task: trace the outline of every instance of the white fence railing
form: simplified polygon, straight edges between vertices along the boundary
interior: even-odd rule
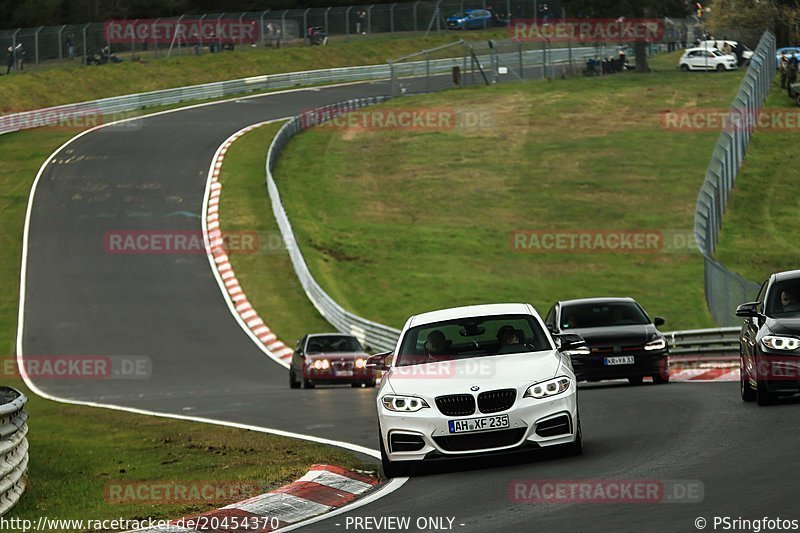
[[[0,516],[4,515],[15,506],[24,492],[27,484],[28,450],[27,434],[28,430],[27,421],[28,415],[24,409],[27,399],[23,394],[13,388],[5,387],[0,387],[0,441]]]
[[[347,112],[384,101],[388,98],[377,97],[352,100],[314,110],[305,115],[293,118],[279,130],[268,149],[266,165],[266,180],[273,212],[290,256],[296,274],[309,299],[324,318],[340,331],[354,335],[371,348],[383,351],[394,350],[401,330],[368,320],[346,310],[325,292],[314,278],[304,258],[283,205],[272,174],[277,160],[289,140],[305,128]],[[738,328],[721,328],[665,332],[673,356],[698,355],[733,356],[738,353]]]

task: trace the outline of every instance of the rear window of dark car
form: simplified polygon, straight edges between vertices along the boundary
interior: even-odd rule
[[[306,353],[310,354],[317,353],[344,352],[361,352],[363,349],[358,340],[353,337],[345,336],[315,336],[309,338],[306,347]]]

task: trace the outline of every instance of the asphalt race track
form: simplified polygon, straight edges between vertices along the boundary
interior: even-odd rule
[[[37,387],[57,397],[236,422],[335,439],[377,449],[374,390],[341,388],[289,391],[286,371],[263,354],[243,331],[228,310],[204,253],[135,255],[107,253],[105,232],[156,230],[201,231],[200,211],[212,154],[229,135],[252,123],[292,115],[314,106],[389,92],[386,83],[366,83],[283,93],[204,106],[146,118],[123,127],[102,128],[77,139],[54,158],[41,177],[31,210],[22,352],[28,357],[43,355],[109,355],[146,357],[153,365],[147,379],[36,380]],[[800,401],[764,408],[741,402],[736,383],[678,383],[635,387],[613,384],[580,387],[580,404],[585,450],[583,457],[560,459],[545,454],[433,467],[417,475],[397,491],[369,505],[309,526],[313,531],[346,531],[347,517],[413,517],[452,517],[455,531],[696,531],[695,519],[717,516],[800,519],[798,496]],[[510,482],[534,479],[690,480],[702,482],[704,495],[701,503],[571,504],[517,503],[509,497]]]

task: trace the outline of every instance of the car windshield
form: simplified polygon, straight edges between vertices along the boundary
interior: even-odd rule
[[[716,56],[722,56],[726,55],[724,54],[718,50],[714,49],[716,50],[712,50],[712,53]]]
[[[405,334],[394,366],[408,366],[439,361],[474,358],[507,354],[551,350],[552,346],[546,334],[534,317],[527,315],[494,315],[490,316],[462,318],[417,326],[409,329]]]
[[[336,335],[338,336],[316,336],[309,338],[306,348],[306,354],[338,352],[336,353],[353,352],[362,352],[363,349],[357,339],[353,337]]]
[[[766,315],[773,317],[781,317],[800,316],[800,278],[789,279],[776,282],[771,288],[766,303]]]
[[[454,14],[453,13],[452,18],[463,18],[467,15],[463,12],[458,12]]]
[[[640,307],[635,302],[601,302],[597,303],[569,304],[562,306],[561,315],[561,329],[565,330],[581,328],[589,328],[649,324],[650,320]]]

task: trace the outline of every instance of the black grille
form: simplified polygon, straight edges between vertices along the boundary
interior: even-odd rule
[[[478,408],[483,413],[493,413],[503,411],[512,407],[516,398],[516,389],[504,389],[484,392],[478,396]]]
[[[466,416],[474,414],[475,410],[475,400],[473,396],[468,394],[441,396],[436,398],[436,404],[438,408],[444,415],[451,416]]]
[[[401,433],[392,433],[390,436],[390,448],[392,452],[403,452],[418,451],[424,447],[424,442],[421,436]]]
[[[522,439],[525,432],[525,428],[517,428],[517,429],[494,431],[464,435],[434,437],[435,442],[444,450],[454,452],[496,448],[513,445]]]
[[[571,430],[570,417],[566,414],[537,424],[535,433],[542,437],[550,437],[558,435],[570,434]]]

